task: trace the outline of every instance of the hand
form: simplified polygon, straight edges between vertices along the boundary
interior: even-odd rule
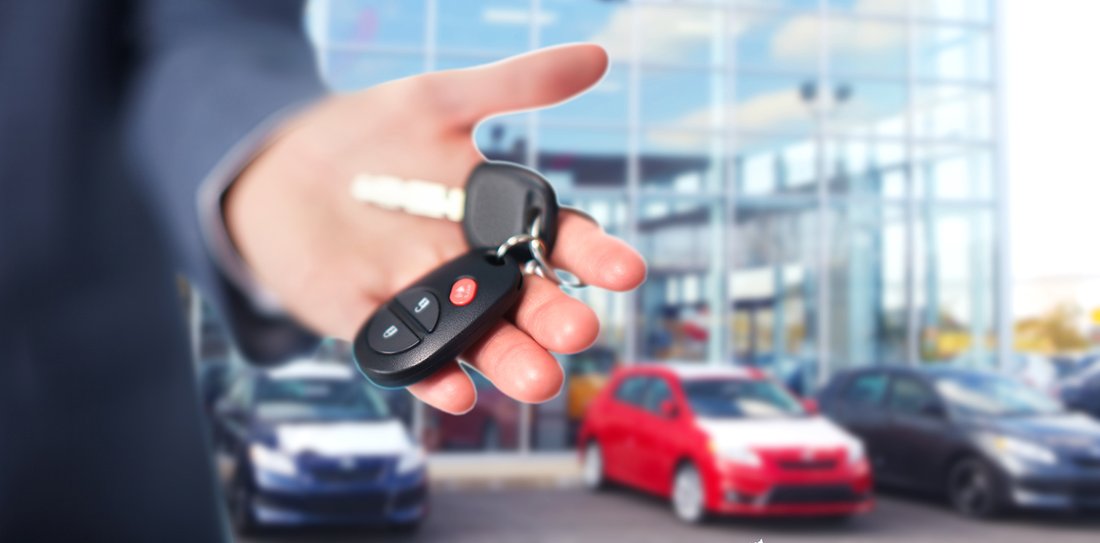
[[[472,139],[473,128],[485,118],[510,111],[549,106],[579,94],[597,82],[606,70],[607,54],[594,44],[551,48],[476,68],[432,73],[394,81],[352,94],[331,96],[288,122],[268,147],[237,180],[225,201],[226,223],[239,250],[258,278],[301,323],[321,334],[351,340],[364,320],[382,303],[428,271],[468,250],[460,225],[359,204],[348,195],[350,181],[358,173],[388,174],[463,186],[467,175],[483,159]],[[525,402],[542,402],[556,395],[563,381],[562,369],[548,351],[571,353],[585,349],[596,340],[599,324],[593,311],[540,277],[526,277],[521,300],[508,318],[461,356],[506,394]],[[645,279],[645,263],[633,249],[575,213],[563,214],[552,262],[593,286],[622,291],[634,288]],[[455,362],[408,389],[423,401],[452,414],[468,411],[477,400],[472,381]]]

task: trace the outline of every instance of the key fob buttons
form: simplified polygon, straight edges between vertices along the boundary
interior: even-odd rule
[[[396,299],[402,308],[410,315],[429,333],[434,332],[438,321],[440,312],[438,298],[427,289],[420,288],[406,291],[398,295]]]
[[[389,308],[381,308],[373,319],[367,332],[369,345],[372,350],[382,354],[395,354],[408,350],[416,345],[421,341]]]

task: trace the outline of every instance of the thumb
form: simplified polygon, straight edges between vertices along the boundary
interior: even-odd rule
[[[508,112],[549,106],[566,100],[586,90],[599,81],[608,68],[608,57],[604,48],[594,44],[573,44],[542,49],[489,64],[465,69],[433,73],[433,85],[442,99],[444,108],[453,114],[452,122],[460,128],[472,127],[485,118]]]

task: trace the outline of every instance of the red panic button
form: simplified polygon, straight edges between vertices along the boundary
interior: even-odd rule
[[[456,306],[464,306],[470,303],[475,299],[477,291],[477,284],[475,280],[469,277],[461,277],[453,283],[449,298],[450,302]]]

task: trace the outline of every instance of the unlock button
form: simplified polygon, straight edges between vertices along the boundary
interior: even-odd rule
[[[404,292],[397,296],[397,301],[406,312],[414,317],[420,325],[422,325],[427,332],[433,332],[437,324],[439,316],[439,309],[438,300],[429,290],[420,288],[422,289],[415,289]]]
[[[419,343],[419,339],[393,312],[386,308],[381,308],[373,319],[368,330],[368,343],[371,349],[381,354],[395,354],[405,351]]]

